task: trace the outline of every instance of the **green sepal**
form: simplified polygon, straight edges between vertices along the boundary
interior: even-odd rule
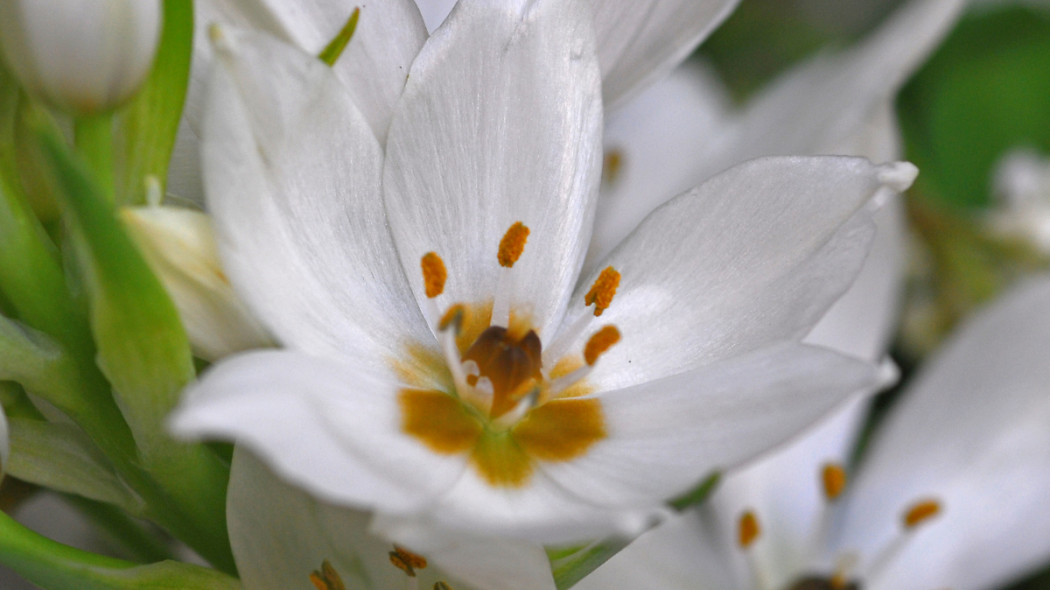
[[[167,561],[146,565],[141,565],[80,550],[55,542],[28,529],[4,513],[0,513],[0,561],[22,576],[45,590],[184,590],[190,588],[197,590],[240,590],[241,586],[238,580],[214,570],[181,562]]]
[[[145,470],[158,482],[168,498],[144,496],[156,518],[215,565],[234,571],[225,525],[225,493],[229,469],[203,445],[177,442],[166,433],[166,418],[177,402],[181,391],[195,376],[189,343],[173,302],[136,248],[116,216],[115,207],[104,198],[86,170],[66,146],[60,134],[43,118],[36,125],[38,144],[48,163],[63,214],[71,230],[78,274],[84,282],[90,305],[90,322],[97,350],[97,363],[110,383],[133,435]]]
[[[326,46],[318,55],[318,58],[329,66],[333,66],[337,61],[354,35],[358,23],[360,12],[360,7],[356,7],[340,31]]]
[[[607,561],[628,545],[631,540],[616,538],[611,538],[583,546],[552,548],[546,549],[551,566],[556,588],[560,590],[567,590]]]
[[[691,490],[680,496],[670,501],[669,505],[677,511],[683,511],[691,507],[697,506],[703,503],[717,487],[721,479],[721,475],[718,471],[710,475],[699,484]]]
[[[170,161],[189,84],[192,55],[194,24],[192,0],[164,0],[163,25],[156,57],[150,74],[143,86],[129,104],[119,111],[116,120],[116,202],[122,205],[145,204],[147,179],[154,178],[159,182],[163,193]]]

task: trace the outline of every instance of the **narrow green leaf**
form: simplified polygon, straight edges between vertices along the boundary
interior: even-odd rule
[[[12,452],[5,472],[25,481],[55,490],[79,495],[92,499],[117,505],[132,514],[142,515],[143,509],[142,502],[118,477],[109,461],[100,453],[87,436],[71,424],[44,421],[12,417],[9,421],[9,428]]]
[[[45,590],[184,590],[190,588],[197,590],[237,590],[241,588],[239,581],[214,570],[180,562],[166,561],[148,565],[141,565],[91,553],[60,544],[30,530],[4,513],[0,513],[0,561],[22,576]]]
[[[332,39],[320,53],[317,57],[330,66],[333,66],[337,61],[354,35],[360,15],[360,8],[356,7],[336,37]]]
[[[116,135],[117,155],[117,203],[124,205],[145,203],[147,178],[154,177],[164,186],[188,86],[193,42],[193,6],[191,0],[165,0],[162,32],[153,68],[142,89],[118,115]]]
[[[566,548],[547,548],[548,556],[550,560],[555,584],[558,590],[565,590],[571,587],[611,558],[629,544],[629,540],[623,539],[607,539],[585,546]]]
[[[669,503],[675,510],[682,511],[691,507],[696,506],[704,502],[717,487],[721,478],[721,474],[717,472],[710,475],[694,488],[681,496],[670,501]]]
[[[177,442],[167,434],[164,421],[177,402],[181,389],[195,377],[189,344],[174,305],[119,222],[113,205],[105,200],[84,169],[52,127],[43,123],[38,126],[38,141],[51,167],[63,213],[71,224],[79,271],[84,280],[90,302],[91,325],[98,351],[98,363],[110,383],[137,444],[145,469],[158,481],[176,508],[157,515],[169,529],[214,563],[233,572],[233,560],[228,545],[225,523],[225,490],[228,479],[228,468],[203,445]],[[154,505],[153,498],[145,497],[153,509],[167,508]]]

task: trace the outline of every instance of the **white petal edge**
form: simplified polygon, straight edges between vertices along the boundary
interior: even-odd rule
[[[416,296],[426,306],[419,259],[434,250],[444,259],[449,279],[437,304],[443,307],[453,303],[477,304],[495,298],[497,306],[528,314],[541,337],[557,323],[577,275],[589,237],[599,179],[601,159],[601,107],[598,70],[587,9],[570,2],[552,0],[500,2],[493,0],[463,0],[426,44],[415,63],[390,129],[384,178],[385,200],[398,250]],[[522,256],[510,271],[500,267],[496,259],[500,242],[508,228],[520,221],[532,230]]]
[[[693,371],[639,385],[594,395],[600,401],[608,435],[579,458],[561,463],[541,462],[543,471],[570,492],[598,506],[620,507],[650,504],[682,494],[711,473],[734,467],[788,440],[853,395],[874,390],[885,383],[888,375],[876,366],[826,350],[796,343],[783,343]]]
[[[233,441],[253,451],[283,477],[308,490],[317,497],[342,505],[399,512],[417,510],[450,488],[465,469],[466,456],[437,455],[401,431],[401,409],[398,402],[399,385],[391,375],[376,372],[347,358],[341,363],[290,351],[259,351],[233,356],[208,370],[199,382],[187,389],[168,426],[181,438],[216,438]]]
[[[589,0],[593,14],[598,42],[598,51],[602,69],[603,93],[606,105],[616,106],[652,82],[665,75],[682,62],[735,8],[739,0],[637,0],[626,2],[619,0]]]
[[[609,309],[589,323],[595,329],[604,323],[618,326],[622,340],[602,357],[587,380],[599,390],[623,387],[685,371],[780,340],[802,338],[856,277],[867,253],[873,229],[868,201],[886,185],[898,190],[909,185],[917,171],[907,162],[878,166],[857,157],[763,158],[734,167],[654,211],[597,269],[610,265],[622,274],[619,290]],[[593,272],[578,287],[566,322],[592,310],[582,307],[583,296],[597,274]],[[572,344],[555,344],[571,351],[582,350],[588,330]]]
[[[390,563],[389,552],[393,550],[393,543],[369,532],[370,513],[324,503],[279,478],[260,460],[241,446],[234,451],[227,503],[227,519],[231,543],[243,586],[255,590],[283,590],[309,587],[309,573],[320,569],[323,561],[329,562],[348,588],[395,588],[404,587],[406,575]],[[417,572],[423,589],[431,587],[443,575],[431,566]]]
[[[1050,372],[1044,353],[1050,348],[1050,278],[1042,276],[1017,288],[967,322],[926,366],[877,435],[859,474],[842,522],[844,534],[833,547],[859,549],[867,555],[898,533],[900,511],[917,498],[935,497],[943,502],[943,514],[916,532],[911,544],[876,586],[883,589],[902,583],[933,587],[948,586],[965,590],[997,586],[1050,558],[1050,513],[1044,507],[1050,484],[1050,398],[1045,394]]]
[[[280,343],[320,354],[355,356],[377,368],[402,355],[407,342],[435,345],[408,288],[387,227],[380,192],[382,152],[376,139],[329,67],[313,57],[267,36],[221,29],[217,34],[222,53],[213,70],[204,140],[204,180],[224,268],[236,290]]]

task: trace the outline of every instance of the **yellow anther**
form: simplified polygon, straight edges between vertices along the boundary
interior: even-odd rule
[[[848,480],[846,472],[841,465],[832,463],[824,465],[821,475],[825,498],[830,502],[835,500],[841,495],[845,488]]]
[[[748,510],[741,515],[738,526],[738,542],[741,548],[747,549],[757,540],[761,533],[760,525],[756,516],[752,511]]]
[[[592,366],[597,362],[598,358],[619,341],[621,336],[619,331],[614,325],[609,325],[602,328],[589,338],[585,346],[584,353],[584,359],[587,364]]]
[[[446,582],[442,581],[438,581],[433,585],[433,590],[454,590]]]
[[[428,252],[421,258],[421,265],[424,281],[426,296],[430,299],[442,294],[447,277],[447,271],[444,263],[440,256],[434,252]]]
[[[323,560],[320,570],[315,570],[310,574],[309,578],[317,590],[346,590],[343,582],[334,568],[328,560]]]
[[[457,333],[462,325],[466,312],[465,307],[461,304],[455,304],[450,307],[442,317],[438,324],[438,329],[443,332],[451,326],[455,327]]]
[[[904,514],[903,521],[905,528],[912,529],[938,515],[941,510],[941,504],[936,500],[928,499],[919,501],[910,506]]]
[[[416,577],[416,569],[424,569],[428,566],[426,559],[397,545],[394,545],[394,550],[388,553],[390,561],[392,564],[402,570],[408,577]]]
[[[523,251],[530,232],[529,228],[519,221],[514,223],[507,231],[499,243],[498,259],[501,266],[511,268],[517,261],[520,257]]]
[[[621,150],[617,149],[609,149],[604,156],[604,164],[602,178],[603,183],[607,185],[612,185],[618,180],[623,166],[623,154]]]
[[[595,281],[591,288],[585,296],[585,305],[595,305],[594,316],[600,316],[609,307],[616,293],[621,277],[620,273],[610,266],[603,270]]]

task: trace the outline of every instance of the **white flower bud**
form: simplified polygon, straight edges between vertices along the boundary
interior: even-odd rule
[[[0,5],[0,40],[6,60],[29,92],[59,107],[80,115],[90,114],[114,108],[133,94],[149,72],[159,40],[162,18],[160,0],[1,0]]]
[[[210,218],[202,212],[169,206],[126,207],[121,213],[123,221],[148,262],[173,299],[185,327],[195,355],[210,361],[244,350],[274,345],[266,331],[236,294],[223,272],[216,245]]]

